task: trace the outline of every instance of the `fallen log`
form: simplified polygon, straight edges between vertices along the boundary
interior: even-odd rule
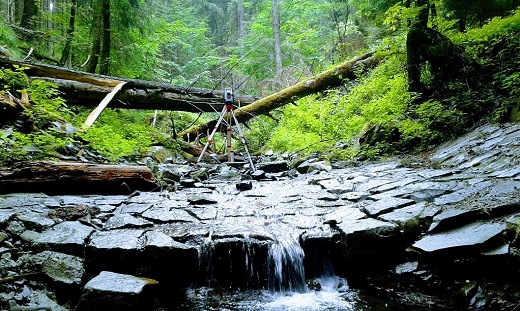
[[[364,66],[373,66],[379,63],[382,58],[373,54],[375,52],[370,52],[352,60],[342,63],[334,68],[321,73],[271,95],[258,100],[249,105],[247,105],[235,110],[235,114],[238,121],[242,123],[260,115],[268,115],[269,112],[308,95],[320,92],[332,87],[340,84],[347,79],[354,79],[356,76],[356,71]],[[189,129],[177,134],[187,141],[193,140],[196,137],[200,137],[204,136],[215,127],[218,120],[216,119]]]
[[[0,168],[0,194],[18,192],[56,194],[129,194],[135,190],[150,191],[156,190],[158,186],[154,181],[151,171],[146,166],[112,165],[69,162],[37,161],[35,162],[19,163],[12,167]]]
[[[195,112],[213,112],[222,108],[223,98],[223,91],[200,88],[176,86],[171,84],[107,76],[82,72],[51,65],[33,63],[11,58],[0,56],[0,67],[12,68],[16,65],[26,68],[24,72],[32,79],[40,79],[52,82],[57,85],[62,97],[70,105],[79,105],[87,107],[96,107],[114,87],[122,82],[126,82],[122,90],[112,100],[108,107],[115,108],[182,111]],[[244,95],[234,98],[243,105],[251,104],[256,98]]]

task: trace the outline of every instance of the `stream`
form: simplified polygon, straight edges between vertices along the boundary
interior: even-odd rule
[[[0,310],[151,310],[266,310],[346,310],[350,311],[403,310],[514,310],[520,300],[520,152],[520,125],[497,126],[488,124],[477,128],[459,139],[443,145],[426,157],[398,157],[379,162],[339,162],[330,164],[311,157],[292,169],[284,158],[260,162],[256,174],[224,164],[195,166],[183,163],[158,164],[153,173],[177,176],[176,189],[120,195],[51,195],[40,193],[16,193],[0,195],[0,280],[14,280],[0,283]]]

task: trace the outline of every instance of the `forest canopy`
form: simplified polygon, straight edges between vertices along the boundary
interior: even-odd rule
[[[0,5],[0,54],[16,58],[23,58],[93,73],[213,89],[232,87],[237,93],[266,96],[349,59],[370,51],[375,51],[385,59],[377,68],[361,70],[355,80],[346,80],[341,87],[308,97],[253,120],[246,135],[255,154],[269,149],[307,154],[318,150],[332,158],[346,158],[358,155],[374,156],[403,151],[421,151],[452,137],[484,117],[500,121],[518,120],[519,74],[518,47],[520,18],[517,0],[458,1],[446,0],[369,0],[298,0],[195,0],[5,0]],[[66,105],[53,85],[24,78],[23,69],[2,69],[0,96],[21,98],[26,93],[34,109],[25,109],[22,114],[27,122],[22,127],[5,113],[1,116],[0,149],[13,152],[0,157],[2,164],[25,158],[53,156],[61,152],[73,141],[80,139],[91,148],[98,150],[110,161],[118,161],[124,157],[138,157],[154,144],[179,145],[171,138],[195,122],[203,122],[215,118],[216,113],[193,114],[177,112],[155,114],[151,111],[107,110],[88,132],[66,131],[57,122],[79,128],[88,111]],[[407,60],[407,36],[425,11],[424,29],[452,43],[459,63],[452,68],[437,68],[434,59],[418,62],[418,87],[410,89],[409,54]],[[435,54],[434,47],[428,46],[426,52]],[[43,152],[31,152],[35,147]]]

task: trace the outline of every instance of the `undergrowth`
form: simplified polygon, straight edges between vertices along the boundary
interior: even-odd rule
[[[494,121],[513,121],[519,113],[520,77],[519,71],[520,61],[518,57],[520,42],[520,9],[512,15],[504,18],[494,18],[481,28],[470,30],[463,34],[451,32],[451,40],[465,49],[464,56],[467,62],[464,71],[452,80],[435,81],[427,72],[423,72],[428,94],[408,93],[405,54],[397,48],[386,48],[392,52],[383,63],[354,82],[346,84],[346,91],[333,91],[304,98],[279,112],[280,122],[270,130],[263,129],[261,135],[253,129],[252,137],[268,137],[268,143],[262,148],[305,155],[316,152],[320,152],[330,158],[337,159],[351,158],[361,154],[365,157],[374,157],[402,152],[421,152],[460,134],[484,118]],[[402,42],[393,42],[394,46],[403,46]]]
[[[7,69],[0,69],[0,82],[3,86],[0,95],[11,96],[19,98],[21,93],[27,92],[30,106],[19,110],[15,116],[5,113],[0,118],[0,165],[5,165],[18,161],[45,159],[62,156],[66,151],[66,146],[74,144],[96,151],[106,158],[107,162],[118,162],[124,159],[131,160],[139,159],[148,152],[151,145],[163,142],[166,138],[151,126],[151,113],[105,109],[90,129],[82,129],[82,124],[90,113],[90,109],[80,108],[71,109],[65,103],[54,84],[46,81],[36,80],[29,82],[21,67],[15,70]],[[169,143],[171,147],[175,149],[176,144]]]

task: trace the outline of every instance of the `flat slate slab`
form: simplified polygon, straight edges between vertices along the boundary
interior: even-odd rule
[[[411,205],[403,208],[398,209],[386,214],[380,215],[378,219],[395,223],[402,227],[406,224],[412,221],[421,221],[427,218],[433,217],[441,208],[441,207],[433,205],[427,204],[424,202],[419,202],[421,203]]]
[[[506,226],[505,222],[475,222],[465,226],[445,232],[429,235],[419,240],[412,245],[414,248],[424,252],[429,253],[460,250],[473,248],[481,249],[487,246],[486,244],[498,237],[506,230]]]
[[[163,223],[189,222],[199,222],[196,218],[190,215],[187,211],[180,209],[157,208],[151,208],[143,213],[142,216],[144,218],[150,220],[154,222]]]
[[[363,209],[367,214],[371,216],[375,216],[392,211],[396,209],[408,206],[415,203],[415,201],[409,199],[405,199],[392,197],[388,197],[379,200],[372,203],[368,203]]]
[[[42,246],[46,249],[59,250],[67,253],[72,252],[75,254],[79,253],[83,253],[84,245],[87,239],[95,230],[91,227],[84,225],[79,222],[71,221],[65,221],[54,226],[45,231],[33,242],[38,245]]]
[[[133,215],[126,213],[121,214],[117,214],[109,218],[106,223],[104,227],[106,229],[113,229],[134,228],[139,228],[148,227],[153,225],[153,223],[144,219],[132,216]]]
[[[369,236],[380,237],[382,238],[394,235],[398,230],[396,225],[391,223],[369,218],[365,219],[361,219],[348,221],[344,221],[336,226],[347,235],[345,236],[356,235]]]
[[[150,306],[147,307],[147,297],[143,292],[145,287],[158,284],[158,282],[152,279],[136,277],[136,276],[115,273],[106,271],[102,271],[99,275],[90,280],[83,289],[77,311],[106,310],[116,311],[123,310],[127,311],[138,310],[152,310]]]
[[[104,231],[100,231],[93,234],[91,238],[88,246],[92,249],[121,250],[135,250],[139,249],[143,245],[140,241],[140,237],[144,234],[144,230],[120,229],[114,229],[116,230]]]

